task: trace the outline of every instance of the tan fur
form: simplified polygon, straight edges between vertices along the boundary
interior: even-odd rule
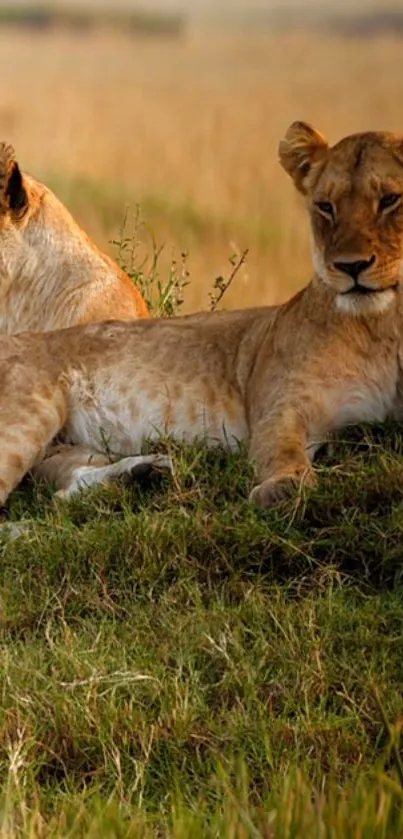
[[[353,318],[334,307],[334,291],[314,282],[285,306],[193,319],[88,325],[50,333],[22,335],[0,340],[0,426],[2,449],[0,468],[0,499],[2,503],[27,470],[40,460],[46,447],[58,432],[88,452],[83,462],[79,457],[67,476],[61,461],[50,475],[48,458],[44,469],[67,497],[80,485],[82,466],[91,466],[91,452],[103,453],[104,443],[115,458],[139,453],[144,438],[158,439],[159,434],[171,434],[179,440],[205,439],[209,444],[236,448],[238,439],[248,442],[259,480],[252,496],[266,507],[275,502],[289,485],[303,481],[313,485],[315,478],[311,462],[317,447],[329,432],[353,422],[402,416],[399,387],[401,338],[397,325],[401,315],[397,300],[384,314]],[[178,382],[183,383],[182,393],[175,397]],[[96,466],[107,464],[107,457],[96,460]],[[104,471],[100,479],[106,480],[109,474]],[[70,448],[70,457],[78,457]]]
[[[47,187],[31,176],[20,171],[13,149],[9,144],[0,143],[0,334],[10,334],[26,330],[46,331],[76,324],[115,318],[125,320],[148,316],[147,307],[139,291],[117,264],[100,251],[75,221],[65,207]]]
[[[4,500],[32,465],[52,479],[65,498],[84,487],[148,465],[169,468],[169,462],[139,455],[143,441],[168,434],[179,440],[203,439],[210,445],[237,446],[239,440],[248,443],[258,482],[250,496],[264,506],[271,506],[295,483],[316,484],[312,463],[316,450],[330,432],[356,422],[403,418],[403,306],[401,266],[403,167],[400,157],[401,139],[385,134],[356,135],[329,149],[321,134],[299,124],[288,131],[279,152],[283,163],[306,198],[311,216],[315,258],[322,268],[309,285],[284,305],[155,321],[117,322],[83,326],[42,334],[26,334],[0,340],[0,429],[2,448],[0,467],[0,502]],[[358,292],[355,282],[334,267],[333,262],[367,259],[375,254],[375,263],[358,278],[370,293]],[[53,452],[41,466],[44,451],[57,433],[81,448]],[[316,200],[332,200],[335,218],[325,220]],[[397,193],[392,209],[379,208],[380,197],[389,190]],[[352,302],[340,306],[342,295]]]

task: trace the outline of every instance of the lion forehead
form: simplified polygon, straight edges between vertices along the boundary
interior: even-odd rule
[[[336,201],[343,195],[351,197],[358,196],[371,197],[383,190],[394,190],[403,185],[403,142],[402,146],[402,159],[399,155],[399,145],[393,141],[394,135],[382,132],[371,132],[364,134],[353,135],[343,139],[330,149],[325,162],[314,185],[314,193],[324,194]]]

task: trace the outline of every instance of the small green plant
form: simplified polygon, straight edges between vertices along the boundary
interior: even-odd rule
[[[182,251],[179,262],[172,258],[167,280],[161,278],[160,259],[164,246],[157,245],[153,232],[141,217],[140,208],[137,206],[130,226],[128,208],[126,210],[118,239],[112,240],[112,244],[117,248],[117,262],[138,287],[144,298],[151,313],[157,317],[171,317],[179,313],[184,301],[184,289],[189,283],[189,274],[186,263],[187,254]],[[144,243],[146,251],[143,255]]]
[[[164,247],[157,244],[153,231],[142,219],[138,205],[130,222],[128,208],[126,209],[122,225],[119,232],[119,237],[111,242],[117,250],[116,258],[118,263],[140,290],[152,315],[156,317],[171,317],[180,314],[184,301],[184,291],[191,281],[187,265],[187,252],[181,252],[179,260],[172,258],[167,278],[163,280],[160,262]],[[215,311],[233,282],[239,271],[246,261],[248,253],[247,249],[240,253],[234,253],[229,259],[231,269],[228,277],[219,276],[212,282],[212,290],[208,294],[210,301],[209,310]]]
[[[229,259],[232,269],[228,277],[219,276],[214,280],[213,287],[213,291],[209,293],[210,301],[210,311],[215,311],[218,305],[221,301],[224,295],[228,290],[242,266],[246,261],[249,250],[247,249],[240,254],[233,254]]]

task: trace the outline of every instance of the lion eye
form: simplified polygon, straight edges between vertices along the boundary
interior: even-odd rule
[[[382,211],[391,208],[395,207],[400,201],[401,195],[397,193],[385,193],[381,198],[379,202],[379,211]]]
[[[332,203],[328,201],[319,201],[314,204],[320,212],[331,219],[333,219],[335,214],[334,207]]]

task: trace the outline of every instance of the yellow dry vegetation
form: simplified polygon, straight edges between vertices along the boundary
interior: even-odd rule
[[[402,45],[398,38],[357,39],[305,34],[276,34],[219,36],[210,32],[194,32],[181,39],[138,39],[107,34],[77,37],[63,33],[49,35],[2,31],[0,35],[0,138],[14,142],[22,167],[46,179],[57,176],[65,185],[81,177],[122,194],[121,217],[98,211],[97,202],[83,208],[72,190],[67,203],[101,245],[114,236],[124,213],[124,195],[144,204],[146,220],[152,224],[157,242],[166,242],[166,260],[175,251],[188,250],[192,283],[186,294],[187,309],[207,305],[207,291],[216,275],[228,272],[228,257],[237,249],[250,248],[248,261],[228,295],[227,306],[280,301],[304,282],[311,272],[307,220],[291,185],[277,161],[277,142],[293,119],[310,120],[333,140],[357,130],[378,129],[403,130],[403,75],[401,71]]]

